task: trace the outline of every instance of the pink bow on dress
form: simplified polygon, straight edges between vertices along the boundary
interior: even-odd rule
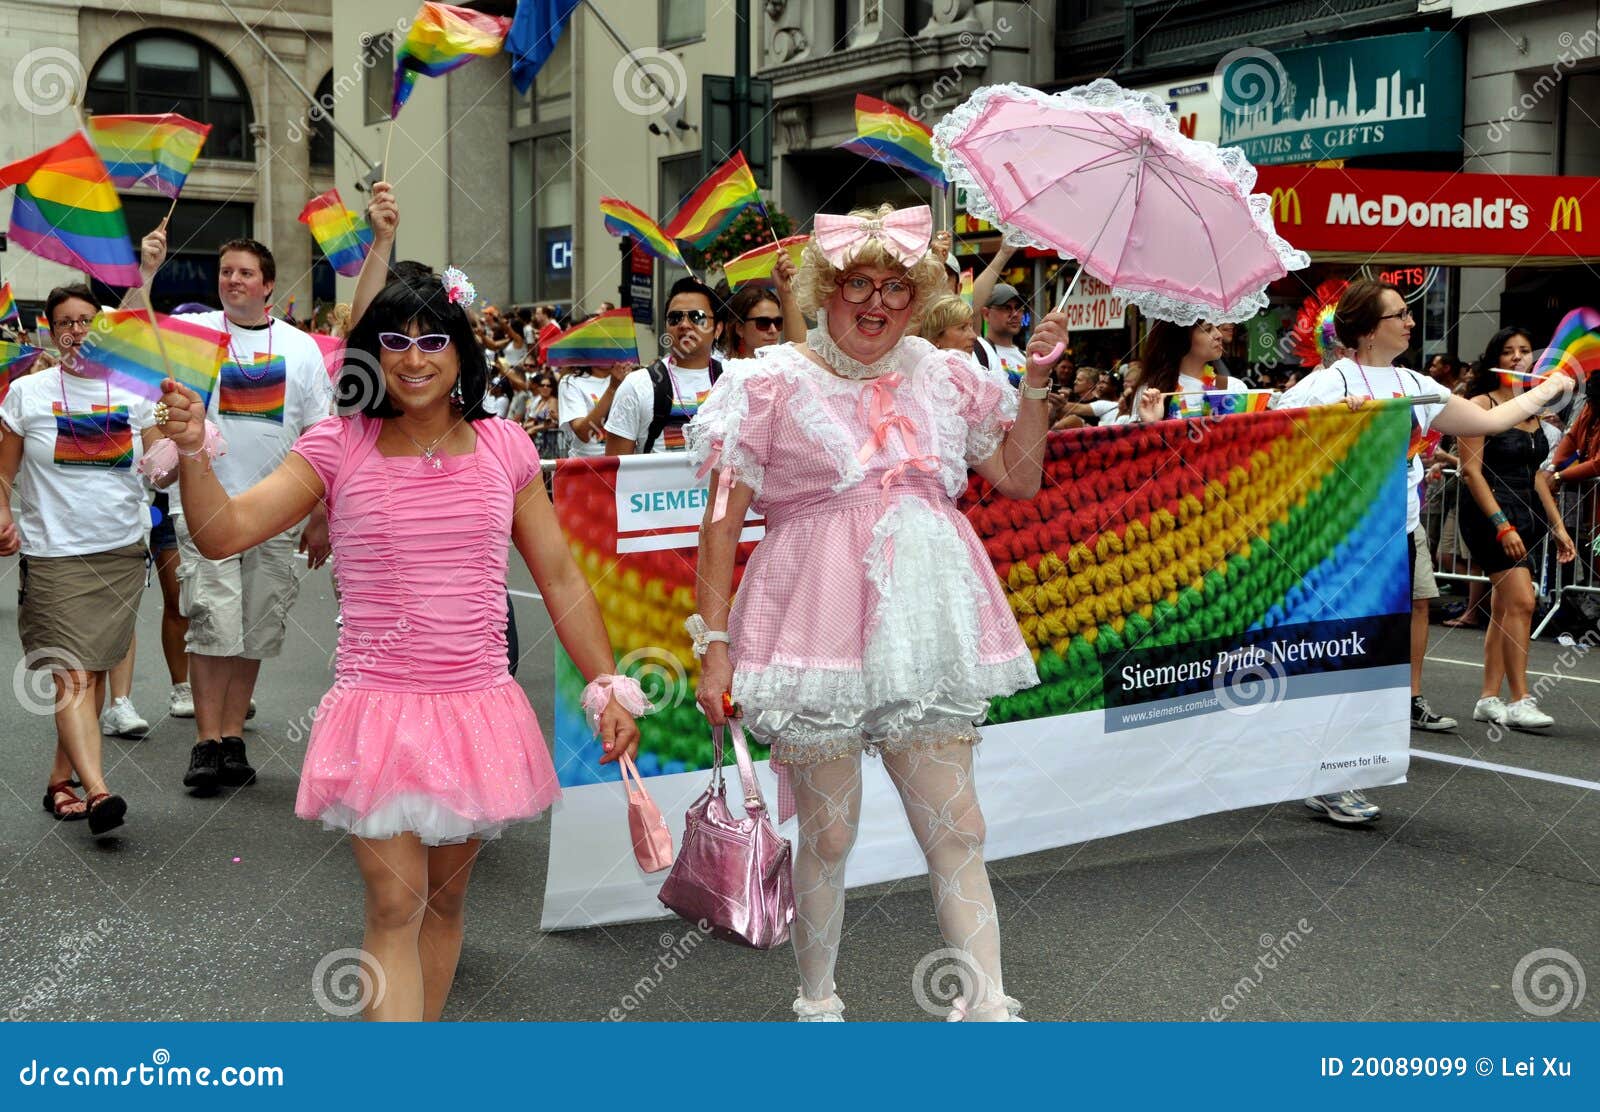
[[[892,212],[881,218],[867,218],[849,215],[817,214],[814,220],[813,240],[830,264],[841,269],[870,239],[877,238],[902,265],[911,267],[927,253],[932,238],[932,218],[929,206],[923,205]]]

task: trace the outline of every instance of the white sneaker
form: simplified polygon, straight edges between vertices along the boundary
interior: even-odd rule
[[[189,682],[184,682],[173,685],[169,694],[169,716],[180,718],[193,718],[195,712],[191,686]]]
[[[100,717],[100,726],[102,734],[118,737],[134,739],[143,739],[148,735],[150,728],[149,723],[138,714],[129,697],[124,696],[114,699]]]
[[[1473,721],[1489,722],[1504,725],[1508,706],[1497,696],[1487,696],[1479,699],[1475,705],[1473,713]]]
[[[1554,719],[1539,709],[1534,698],[1530,696],[1505,706],[1502,724],[1515,729],[1527,730],[1546,728],[1553,725]]]
[[[824,1001],[814,1001],[806,999],[802,994],[795,999],[792,1006],[799,1022],[844,1022],[842,1014],[844,1006],[838,996],[834,994]]]

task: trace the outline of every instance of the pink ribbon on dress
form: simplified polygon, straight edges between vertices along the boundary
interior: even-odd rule
[[[697,480],[703,479],[713,470],[718,470],[718,480],[713,509],[712,521],[719,521],[726,515],[728,499],[734,480],[731,471],[723,467],[719,470],[722,458],[724,441],[718,440],[713,442],[712,451],[696,473]]]
[[[892,212],[880,218],[870,218],[848,215],[816,214],[813,224],[813,241],[830,264],[836,268],[843,268],[870,239],[877,238],[894,258],[908,268],[914,265],[927,253],[932,237],[932,218],[929,206],[922,205]]]

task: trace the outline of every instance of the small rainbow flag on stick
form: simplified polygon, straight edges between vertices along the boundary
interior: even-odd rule
[[[20,326],[21,323],[20,312],[17,307],[11,285],[7,283],[0,283],[0,322],[15,316]]]
[[[169,198],[177,198],[211,128],[175,113],[151,115],[107,115],[90,117],[86,125],[88,133],[116,188],[126,190],[145,186]]]
[[[1600,313],[1592,308],[1584,307],[1570,311],[1559,323],[1549,345],[1541,354],[1532,371],[1532,378],[1541,379],[1555,372],[1566,373],[1574,377],[1600,370]]]
[[[867,158],[903,168],[940,188],[947,187],[947,180],[934,155],[931,128],[895,106],[869,96],[858,94],[855,103],[857,138],[839,145]]]
[[[150,313],[144,310],[118,310],[101,312],[77,351],[81,365],[98,370],[134,393],[153,401],[161,399],[161,382],[169,376],[196,392],[207,405],[218,383],[221,365],[228,352],[228,334],[180,318],[156,314],[153,328]],[[155,328],[161,329],[159,340]]]
[[[442,3],[424,2],[418,12],[405,39],[395,53],[395,73],[391,117],[397,117],[412,91],[417,73],[436,77],[466,64],[478,56],[490,56],[501,52],[512,20]]]
[[[610,234],[632,236],[637,246],[654,256],[688,269],[676,245],[650,217],[634,205],[618,198],[602,197],[600,203],[606,229]]]
[[[373,231],[356,213],[345,208],[336,188],[310,199],[299,215],[299,221],[308,225],[314,237],[336,272],[350,278],[359,274],[364,260],[373,242]]]
[[[0,187],[16,187],[10,218],[10,239],[23,249],[42,258],[86,271],[108,285],[125,288],[141,285],[137,256],[130,243],[121,205],[107,171],[85,133],[80,130],[62,142],[32,156],[0,168]]]
[[[972,306],[975,295],[975,283],[974,272],[972,268],[965,268],[960,271],[959,288],[959,296],[968,306]]]
[[[742,152],[736,152],[734,156],[715,171],[686,199],[663,230],[670,239],[687,241],[702,249],[709,245],[735,218],[748,205],[761,203],[759,192],[752,174]]]
[[[617,363],[630,363],[636,366],[640,363],[637,342],[637,336],[631,310],[625,308],[605,312],[571,329],[549,344],[545,351],[544,361],[551,366],[605,366]]]
[[[1253,389],[1240,392],[1214,391],[1206,391],[1204,395],[1206,410],[1212,415],[1218,416],[1245,413],[1263,412],[1269,409],[1274,391],[1266,389],[1258,390]]]
[[[747,282],[765,280],[773,274],[780,250],[785,251],[798,267],[804,248],[810,237],[806,235],[795,235],[776,242],[770,242],[727,261],[723,265],[724,274],[731,287],[735,288]]]
[[[34,364],[43,353],[42,349],[28,345],[0,341],[0,402],[4,399],[12,383],[30,372]]]

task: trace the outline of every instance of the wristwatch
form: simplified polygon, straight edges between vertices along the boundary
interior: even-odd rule
[[[1051,394],[1051,390],[1049,386],[1036,387],[1029,385],[1024,381],[1020,388],[1021,398],[1033,400],[1047,400]]]
[[[732,645],[727,632],[710,630],[702,616],[697,613],[690,616],[685,622],[685,628],[693,642],[693,653],[698,658],[704,656],[712,642],[720,642]]]

